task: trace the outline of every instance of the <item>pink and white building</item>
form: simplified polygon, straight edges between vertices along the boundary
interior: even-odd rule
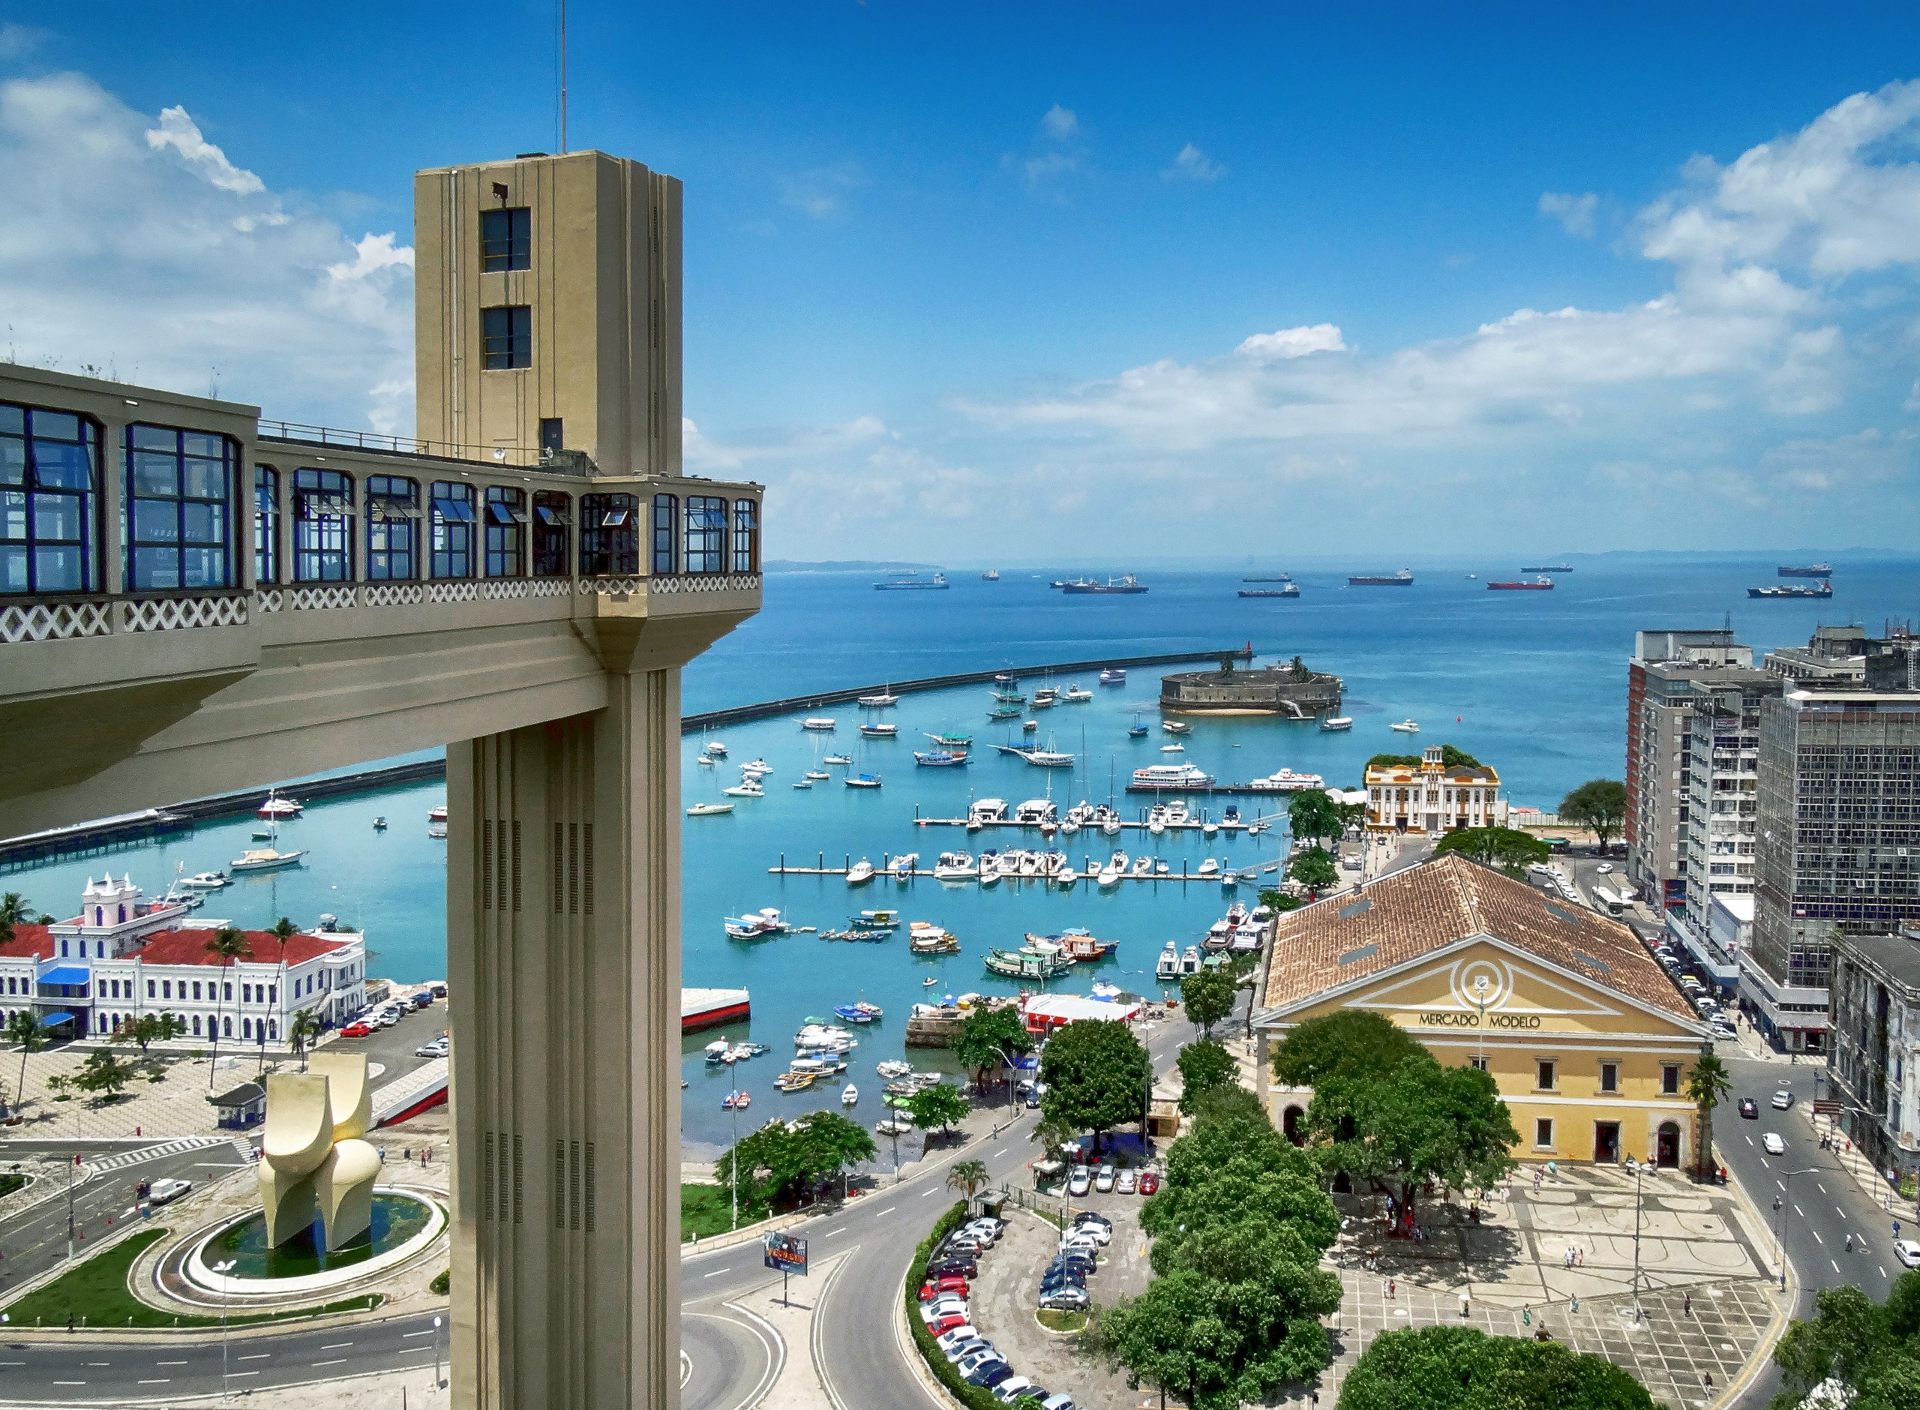
[[[229,963],[206,947],[224,921],[193,919],[188,907],[151,901],[127,876],[87,882],[77,916],[52,924],[18,924],[12,941],[0,946],[0,1020],[22,1011],[36,1014],[47,1029],[68,1031],[75,1037],[102,1037],[145,1013],[173,1012],[186,1024],[186,1039],[211,1039],[217,1030],[222,1041],[282,1043],[293,1014],[309,1009],[325,1029],[341,1026],[365,1007],[365,935],[331,928],[299,932],[282,945],[272,930],[244,930],[250,953]]]

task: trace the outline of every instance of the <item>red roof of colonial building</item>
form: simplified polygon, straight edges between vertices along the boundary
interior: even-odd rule
[[[217,967],[228,962],[206,946],[218,932],[211,928],[165,930],[153,936],[129,957],[151,965],[205,965]],[[346,947],[346,940],[300,933],[288,938],[284,955],[285,964],[296,965]],[[283,960],[279,939],[274,932],[266,930],[243,930],[252,952],[237,958],[235,963],[278,964]]]
[[[55,942],[47,926],[38,924],[17,923],[12,926],[13,938],[9,941],[0,944],[0,958],[42,959],[51,957],[55,952]]]

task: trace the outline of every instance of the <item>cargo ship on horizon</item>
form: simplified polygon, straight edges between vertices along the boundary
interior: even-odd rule
[[[1570,573],[1574,570],[1568,565],[1561,564],[1557,565],[1533,566],[1523,566],[1520,571],[1524,573],[1547,574],[1559,574]]]
[[[1824,599],[1833,596],[1833,589],[1830,581],[1823,579],[1815,584],[1801,585],[1781,585],[1749,588],[1746,593],[1750,599]]]
[[[1410,586],[1415,579],[1411,571],[1404,568],[1391,575],[1352,575],[1347,578],[1348,586]]]
[[[1829,578],[1833,570],[1831,564],[1823,562],[1807,565],[1781,565],[1776,568],[1777,576],[1784,578],[1815,578],[1824,579]]]
[[[1129,574],[1118,578],[1110,578],[1104,583],[1086,579],[1066,582],[1061,585],[1061,591],[1068,594],[1138,594],[1147,592],[1148,588],[1139,582],[1134,575]]]
[[[1530,580],[1519,580],[1501,581],[1489,580],[1486,585],[1490,591],[1549,591],[1554,589],[1555,585],[1552,579],[1543,575]]]

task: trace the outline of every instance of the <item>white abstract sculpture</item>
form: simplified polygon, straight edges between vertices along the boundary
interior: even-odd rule
[[[313,1054],[306,1074],[271,1075],[267,1080],[266,1120],[257,1179],[265,1217],[268,1246],[277,1247],[309,1226],[317,1213],[322,1220],[327,1251],[336,1251],[366,1231],[370,1224],[373,1192],[380,1165],[379,1153],[363,1137],[370,1124],[370,1096],[365,1055]]]

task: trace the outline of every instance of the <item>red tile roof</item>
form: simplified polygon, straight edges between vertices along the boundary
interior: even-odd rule
[[[1489,935],[1669,1016],[1697,1025],[1701,1021],[1627,925],[1580,906],[1551,899],[1537,889],[1451,853],[1369,883],[1358,897],[1348,892],[1279,917],[1270,954],[1265,1003],[1285,1008],[1479,934]]]
[[[47,926],[38,924],[17,923],[12,927],[13,936],[12,940],[0,945],[0,958],[29,958],[42,959],[51,957],[55,952],[55,943]]]
[[[217,932],[209,927],[160,931],[135,952],[144,964],[221,966],[224,962],[220,956],[208,950],[207,945]],[[346,941],[301,933],[290,938],[285,949],[285,963],[294,965],[343,949]],[[271,930],[251,930],[243,932],[250,944],[250,952],[236,962],[279,964],[282,957],[278,938]]]

